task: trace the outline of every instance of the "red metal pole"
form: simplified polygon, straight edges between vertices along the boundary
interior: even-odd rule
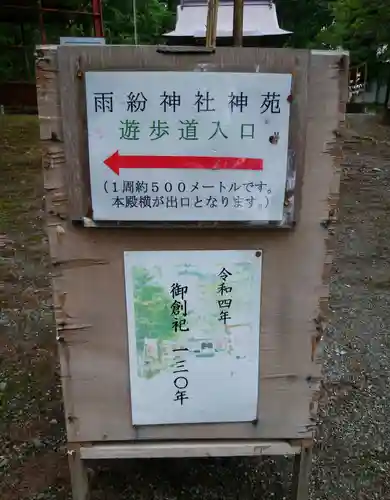
[[[102,4],[101,0],[92,0],[93,23],[94,25],[94,33],[96,37],[103,37],[104,35],[103,21]]]

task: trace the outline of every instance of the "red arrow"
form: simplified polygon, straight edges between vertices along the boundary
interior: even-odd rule
[[[105,165],[118,175],[121,169],[133,169],[137,168],[142,169],[196,169],[227,170],[263,170],[263,160],[251,158],[225,157],[195,156],[166,156],[120,155],[118,150],[104,161]]]

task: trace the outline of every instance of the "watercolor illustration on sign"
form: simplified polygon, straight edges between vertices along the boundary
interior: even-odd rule
[[[210,275],[193,268],[190,263],[178,267],[177,274],[182,277],[182,283],[188,283],[188,276],[197,276],[197,288],[200,293],[201,303],[197,303],[197,311],[188,304],[188,285],[175,282],[170,285],[169,289],[164,289],[159,279],[163,277],[162,268],[156,267],[150,271],[142,267],[133,267],[133,273],[135,296],[135,329],[139,359],[138,368],[140,376],[148,378],[152,377],[162,370],[174,367],[174,349],[181,349],[184,344],[187,353],[197,357],[206,358],[213,357],[220,353],[226,353],[238,359],[245,359],[245,352],[240,350],[240,339],[245,338],[251,326],[249,323],[229,324],[232,312],[233,298],[235,296],[235,309],[248,303],[242,296],[237,297],[237,292],[248,282],[250,267],[244,263],[238,263],[229,270],[222,267],[217,275]],[[193,335],[195,324],[197,335]]]
[[[225,258],[226,252],[156,252],[165,254],[148,262],[144,253],[139,264],[134,262],[134,252],[128,252],[128,274],[131,281],[129,327],[133,366],[132,391],[141,394],[146,390],[154,403],[163,393],[169,416],[169,407],[184,406],[191,402],[204,400],[204,388],[208,378],[216,383],[222,378],[225,387],[220,386],[220,396],[227,392],[231,394],[235,387],[241,394],[245,386],[252,403],[252,418],[256,407],[259,336],[259,300],[260,289],[259,274],[260,264],[253,252],[233,252]],[[217,397],[205,407],[214,407],[219,405]],[[248,390],[252,383],[253,391]],[[145,408],[144,413],[151,412]]]
[[[286,178],[292,76],[288,74],[163,72],[121,72],[119,79],[117,72],[86,72],[86,85],[89,151],[93,216],[96,220],[126,220],[251,221],[282,220]]]

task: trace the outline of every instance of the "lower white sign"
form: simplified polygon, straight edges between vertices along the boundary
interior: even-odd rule
[[[253,421],[257,418],[258,396],[261,275],[261,251],[248,250],[247,251],[170,251],[124,252],[129,349],[132,419],[133,425],[235,422]]]

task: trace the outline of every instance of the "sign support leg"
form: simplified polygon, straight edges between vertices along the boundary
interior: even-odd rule
[[[85,461],[81,459],[79,450],[69,450],[68,454],[69,458],[69,463],[71,479],[72,493],[73,500],[90,500],[90,496],[86,463]]]
[[[295,455],[294,460],[293,479],[292,496],[292,500],[308,500],[309,490],[309,480],[312,461],[312,447],[302,446],[301,453]]]

